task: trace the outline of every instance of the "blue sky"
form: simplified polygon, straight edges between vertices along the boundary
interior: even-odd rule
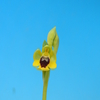
[[[33,55],[34,51],[38,48],[42,49],[42,44],[44,40],[47,40],[47,35],[50,30],[55,26],[60,40],[59,48],[57,54],[57,69],[51,71],[50,76],[48,87],[47,96],[47,100],[100,100],[100,1],[98,0],[40,0],[1,0],[0,3],[0,100],[42,100],[42,93],[43,85],[42,76],[42,72],[37,70],[32,66],[33,60]]]

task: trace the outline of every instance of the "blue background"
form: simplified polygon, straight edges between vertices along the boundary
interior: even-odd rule
[[[34,51],[38,48],[42,49],[42,44],[44,40],[47,40],[47,35],[50,30],[55,26],[60,40],[59,48],[57,54],[57,69],[51,71],[50,76],[48,87],[47,96],[47,100],[100,100],[100,1],[98,0],[35,0],[0,0],[0,100],[42,100],[42,93],[43,85],[42,76],[42,72],[37,70],[32,66],[33,60],[33,55]]]

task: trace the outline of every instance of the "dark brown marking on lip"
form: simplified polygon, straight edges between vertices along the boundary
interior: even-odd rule
[[[40,63],[41,67],[47,68],[45,67],[48,65],[50,61],[49,57],[42,56],[40,60]]]

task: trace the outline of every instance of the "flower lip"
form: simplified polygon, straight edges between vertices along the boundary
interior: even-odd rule
[[[50,61],[49,57],[45,56],[42,56],[40,59],[40,63],[41,67],[47,68],[46,67],[50,62]]]

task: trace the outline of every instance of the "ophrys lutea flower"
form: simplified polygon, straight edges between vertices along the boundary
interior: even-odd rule
[[[46,42],[45,40],[43,44],[42,52],[38,49],[34,52],[33,59],[34,59],[33,66],[37,67],[38,70],[42,70],[42,71],[49,71],[50,69],[55,69],[57,65],[56,65],[56,54],[53,52],[52,47],[50,47],[48,44],[45,44]],[[44,44],[45,44],[45,45]]]
[[[56,31],[56,27],[55,27],[51,29],[48,34],[47,38],[47,42],[45,41],[43,42],[42,51],[39,49],[36,50],[33,55],[34,62],[33,63],[33,67],[34,65],[37,69],[42,71],[43,79],[43,95],[42,100],[46,100],[47,89],[50,72],[50,69],[55,69],[57,65],[56,64],[56,56],[59,44],[59,39],[58,35]]]

